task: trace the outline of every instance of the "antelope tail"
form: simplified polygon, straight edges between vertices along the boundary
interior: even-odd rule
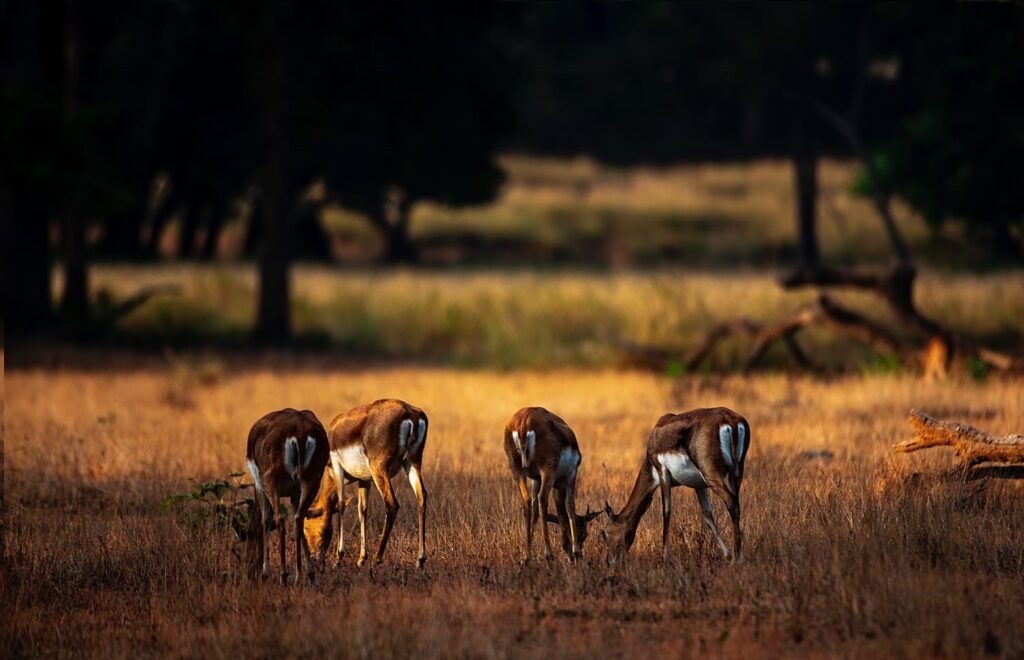
[[[311,436],[307,436],[304,446],[300,445],[296,437],[290,437],[285,440],[284,453],[284,465],[294,480],[301,480],[303,470],[308,468],[315,453],[317,442],[315,438]]]

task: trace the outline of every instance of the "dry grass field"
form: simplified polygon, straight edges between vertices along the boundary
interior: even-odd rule
[[[944,656],[1024,656],[1024,491],[1013,481],[963,483],[943,476],[953,463],[949,454],[890,456],[887,447],[908,434],[905,416],[911,406],[1003,434],[1024,428],[1024,381],[926,383],[900,375],[845,376],[823,381],[785,376],[667,378],[627,371],[463,371],[440,368],[329,368],[308,357],[204,358],[174,364],[113,353],[31,367],[7,356],[5,533],[0,581],[5,612],[0,617],[4,657],[248,656],[439,657]],[[396,485],[401,508],[386,562],[372,572],[355,568],[352,557],[323,574],[314,587],[242,581],[228,533],[192,530],[159,508],[164,495],[189,488],[187,478],[210,479],[243,468],[246,432],[260,414],[286,405],[312,408],[322,420],[353,405],[382,396],[401,397],[423,407],[432,419],[423,470],[430,497],[427,566],[415,569],[414,500],[406,482]],[[710,405],[730,405],[751,420],[752,440],[743,489],[746,558],[736,566],[725,563],[700,523],[695,497],[677,488],[671,561],[661,563],[658,505],[645,517],[627,564],[610,570],[597,529],[585,546],[586,561],[574,567],[560,560],[518,566],[523,534],[516,496],[500,446],[502,425],[517,406],[545,404],[575,426],[583,454],[579,503],[622,505],[635,475],[646,433],[660,413]],[[370,530],[378,531],[383,510],[374,494]],[[356,517],[350,508],[344,522],[351,541]]]
[[[681,355],[718,322],[742,316],[764,322],[776,321],[814,299],[815,291],[785,292],[777,285],[775,272],[755,271],[630,270],[601,272],[568,269],[554,272],[502,270],[396,271],[352,270],[304,265],[293,268],[293,325],[301,340],[371,360],[443,362],[460,366],[502,368],[599,367],[620,366],[622,356],[607,339],[608,335],[678,349]],[[168,284],[180,287],[179,295],[155,297],[121,320],[108,340],[115,345],[235,345],[247,342],[255,314],[256,269],[245,265],[168,264],[164,265],[102,265],[93,270],[94,289],[116,301],[135,294],[141,287]],[[923,273],[915,295],[922,312],[977,340],[1010,352],[1024,352],[1024,269],[977,274],[930,270]],[[855,372],[887,367],[874,353],[831,332],[813,330],[804,340],[812,354],[831,369]],[[744,362],[751,342],[737,338],[723,343],[705,366],[712,371],[731,370]],[[870,317],[899,328],[878,299],[867,294],[840,293],[838,299]],[[780,349],[769,354],[765,366],[786,367],[789,357]]]

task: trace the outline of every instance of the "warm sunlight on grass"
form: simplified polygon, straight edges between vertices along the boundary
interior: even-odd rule
[[[974,656],[993,648],[1010,657],[1022,654],[1024,503],[1019,483],[965,483],[941,477],[953,464],[949,455],[891,457],[887,448],[907,435],[906,411],[913,406],[1001,433],[1017,431],[1024,416],[1024,388],[1019,380],[936,384],[895,376],[852,377],[823,381],[781,376],[669,379],[633,372],[468,372],[416,367],[357,371],[321,369],[312,356],[297,364],[270,356],[255,360],[199,358],[183,364],[97,355],[105,370],[7,368],[7,500],[4,593],[20,606],[3,623],[5,638],[19,640],[13,654],[50,655],[71,647],[85,655],[162,654],[227,658],[260,643],[261,652],[364,657],[417,653],[424,656],[550,656],[553,648],[570,648],[579,656],[744,654]],[[327,570],[315,587],[256,586],[239,581],[229,533],[191,532],[159,509],[162,496],[188,488],[187,477],[207,479],[242,469],[247,428],[264,412],[287,405],[310,407],[322,418],[380,396],[402,397],[425,408],[431,421],[423,474],[431,496],[426,570],[414,569],[414,506],[409,485],[395,479],[401,508],[386,564],[371,575],[347,563]],[[700,522],[695,498],[684,489],[676,490],[672,561],[661,564],[658,506],[646,516],[627,566],[614,572],[604,566],[600,533],[590,536],[583,566],[541,562],[525,572],[517,566],[522,535],[515,491],[500,446],[502,425],[513,410],[528,403],[549,406],[575,427],[583,454],[579,506],[624,503],[648,430],[660,413],[708,405],[729,405],[750,419],[753,437],[742,494],[747,558],[736,567],[725,563]],[[371,534],[380,528],[381,506],[371,498]],[[356,516],[350,508],[345,521],[352,541]]]
[[[778,319],[810,300],[814,292],[789,293],[782,291],[771,274],[670,271],[581,272],[421,271],[355,271],[299,266],[293,274],[293,315],[296,332],[316,344],[331,346],[363,359],[412,359],[507,368],[567,366],[617,366],[623,358],[606,339],[610,335],[684,350],[698,340],[714,322],[741,316],[764,321]],[[117,330],[119,341],[191,344],[211,341],[230,344],[244,342],[250,331],[254,310],[255,271],[249,266],[147,265],[97,266],[93,279],[96,287],[121,299],[152,283],[175,283],[182,287],[181,295],[155,298],[120,322]],[[1024,307],[1024,272],[979,275],[924,273],[916,294],[922,311],[976,339],[1013,351],[1021,348]],[[804,339],[822,363],[843,370],[874,369],[879,358],[871,351],[824,331],[813,331]],[[750,347],[740,339],[724,343],[704,367],[712,370],[731,369],[742,363]],[[869,296],[845,293],[841,298],[868,315],[884,320],[888,312]],[[788,357],[782,352],[769,354],[767,366],[784,366]]]

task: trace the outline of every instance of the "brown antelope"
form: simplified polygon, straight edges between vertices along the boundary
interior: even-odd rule
[[[610,521],[604,534],[608,544],[608,562],[615,564],[631,546],[640,520],[650,505],[656,490],[661,490],[663,521],[663,557],[667,559],[671,508],[671,489],[676,486],[685,486],[694,489],[703,514],[703,519],[727,558],[740,558],[742,539],[740,527],[740,487],[742,482],[744,461],[750,442],[750,429],[746,420],[730,409],[719,407],[665,415],[658,420],[647,441],[645,457],[626,505],[617,515],[606,502],[606,508]],[[733,526],[733,555],[729,550],[716,524],[708,488],[726,504]]]
[[[574,563],[580,557],[587,534],[587,525],[602,512],[588,512],[582,516],[576,515],[575,498],[577,472],[582,459],[575,434],[564,420],[544,408],[530,407],[517,411],[507,423],[504,433],[504,446],[512,473],[518,484],[523,506],[526,535],[525,563],[531,559],[534,526],[541,513],[544,521],[558,523],[562,531],[562,546],[570,562]],[[555,488],[557,517],[548,515],[548,498],[551,488]],[[543,530],[546,558],[551,559],[552,555],[548,530],[545,524]]]
[[[267,414],[255,423],[249,433],[246,453],[248,469],[254,481],[255,497],[262,519],[262,525],[253,525],[252,529],[256,532],[263,577],[269,576],[269,549],[266,542],[267,535],[276,526],[279,533],[283,583],[287,583],[288,573],[285,550],[285,518],[279,503],[279,497],[290,497],[295,528],[296,558],[296,577],[301,576],[303,555],[308,566],[307,576],[311,582],[314,578],[314,571],[304,534],[304,522],[308,511],[318,492],[329,453],[327,435],[323,426],[311,411],[295,411],[289,408]]]
[[[344,495],[345,483],[358,482],[358,509],[361,543],[357,565],[363,566],[367,557],[366,534],[366,518],[369,488],[371,481],[382,497],[386,510],[384,524],[374,559],[375,564],[381,562],[399,507],[390,479],[403,467],[418,500],[419,548],[417,565],[422,567],[426,560],[425,536],[427,495],[420,472],[428,427],[428,418],[422,410],[405,402],[392,399],[383,399],[353,409],[334,418],[329,426],[330,454],[336,485],[336,504],[339,515],[343,513],[347,502]],[[344,556],[343,525],[339,525],[338,559]],[[326,506],[324,510],[328,516],[332,516],[334,507]],[[330,526],[330,518],[325,523]]]

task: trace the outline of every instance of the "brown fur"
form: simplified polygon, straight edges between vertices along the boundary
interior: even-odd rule
[[[695,489],[704,514],[704,521],[721,545],[725,554],[729,555],[717,527],[705,491],[709,489],[727,506],[733,525],[733,552],[736,559],[740,557],[742,542],[740,526],[740,494],[745,459],[751,443],[750,426],[746,419],[728,408],[720,407],[693,410],[678,414],[665,414],[658,420],[647,441],[645,456],[629,498],[622,510],[616,515],[606,503],[606,509],[611,521],[606,531],[609,562],[615,562],[631,548],[640,519],[649,507],[656,491],[661,488],[663,509],[663,551],[667,557],[668,534],[671,506],[671,484],[654,475],[662,469],[657,456],[666,453],[681,453],[687,456],[704,477],[707,487]],[[737,446],[738,433],[737,426],[742,423],[747,427],[746,446],[742,456],[736,457],[736,466],[730,467],[723,456],[719,439],[719,428],[726,423],[732,428],[733,448]]]
[[[602,512],[588,513],[583,516],[576,515],[575,492],[578,465],[566,474],[558,474],[563,450],[569,449],[582,459],[577,440],[573,431],[563,419],[544,408],[529,407],[518,410],[505,426],[504,445],[512,474],[518,485],[522,501],[526,533],[525,562],[530,560],[532,553],[533,528],[541,513],[545,522],[558,522],[562,531],[562,547],[571,563],[582,556],[582,547],[587,535],[587,524]],[[552,487],[556,494],[555,498],[557,517],[548,515],[548,497]],[[552,555],[546,524],[543,528],[546,558],[550,559]],[[527,456],[527,435],[532,430],[536,436],[533,451]],[[518,434],[520,447],[516,447],[513,432]]]
[[[279,497],[291,497],[295,528],[296,558],[296,575],[302,575],[302,559],[305,554],[308,565],[307,577],[312,581],[314,574],[303,532],[306,514],[317,494],[329,454],[327,434],[323,426],[312,412],[286,409],[267,414],[255,423],[248,434],[246,460],[255,464],[263,487],[263,496],[257,493],[256,500],[263,525],[251,525],[256,531],[255,539],[263,567],[263,575],[267,574],[269,551],[266,544],[266,536],[275,524],[279,532],[282,573],[282,581],[287,582],[288,573],[285,552],[285,517],[280,511]],[[294,437],[297,442],[296,470],[295,475],[285,464],[285,442]],[[312,456],[306,457],[307,441],[311,436],[315,441]]]
[[[418,566],[423,566],[426,560],[426,516],[427,494],[422,479],[421,465],[429,423],[426,415],[420,408],[399,400],[382,399],[355,408],[334,418],[329,427],[331,452],[359,448],[365,456],[369,467],[369,476],[348,473],[345,469],[335,470],[334,481],[336,488],[336,509],[339,515],[343,514],[347,503],[344,496],[344,484],[358,482],[359,492],[358,508],[361,534],[361,546],[358,564],[363,565],[367,558],[365,526],[368,490],[372,482],[384,501],[386,511],[384,523],[375,554],[374,563],[381,562],[399,507],[390,480],[400,466],[404,468],[416,493],[418,502],[419,544]],[[412,421],[412,429],[404,449],[399,446],[401,425],[406,420]],[[327,506],[325,528],[330,528],[334,510]],[[419,424],[421,419],[425,426],[423,441],[417,444]],[[345,552],[339,538],[339,560]]]

